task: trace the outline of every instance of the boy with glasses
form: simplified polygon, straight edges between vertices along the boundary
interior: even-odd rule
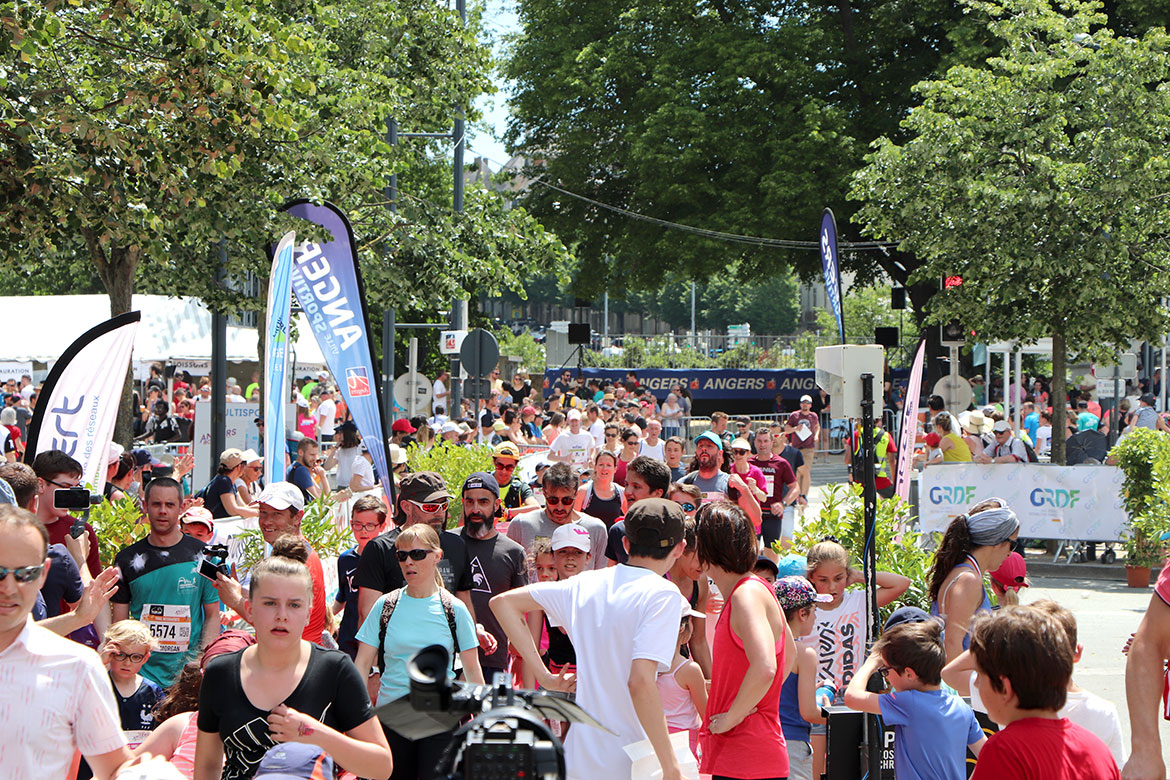
[[[339,648],[353,659],[357,651],[356,635],[358,628],[358,590],[354,583],[359,560],[368,543],[383,532],[387,513],[384,502],[376,496],[366,495],[357,499],[352,506],[350,525],[356,544],[341,554],[337,560],[338,582],[338,592],[333,607],[333,614],[343,613],[337,636]]]

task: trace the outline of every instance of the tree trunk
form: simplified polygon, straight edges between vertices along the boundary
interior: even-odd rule
[[[1067,394],[1066,387],[1067,359],[1065,338],[1061,332],[1054,331],[1052,337],[1053,376],[1051,386],[1051,401],[1053,412],[1051,451],[1051,462],[1063,466],[1067,460],[1065,454]]]
[[[94,231],[84,230],[83,234],[92,259],[109,296],[111,317],[131,311],[135,275],[141,256],[141,249],[137,247],[103,247]],[[127,378],[124,385],[113,437],[114,441],[128,445],[133,438],[132,419],[137,410],[132,405],[133,375],[132,365],[127,367]]]

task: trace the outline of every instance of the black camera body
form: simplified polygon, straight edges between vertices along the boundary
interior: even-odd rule
[[[497,673],[491,685],[453,682],[449,679],[450,655],[444,646],[432,645],[418,652],[409,663],[411,707],[421,712],[475,715],[471,720],[457,729],[436,768],[436,777],[446,780],[494,780],[498,778],[524,778],[528,780],[563,780],[565,776],[564,750],[561,743],[544,722],[545,717],[577,721],[582,713],[567,696],[546,691],[514,690],[510,675]]]
[[[87,487],[79,487],[69,488],[58,488],[54,490],[54,508],[72,511],[81,511],[82,515],[73,519],[69,532],[70,536],[75,539],[85,533],[85,527],[91,507],[100,503],[104,498],[100,495],[91,493]]]

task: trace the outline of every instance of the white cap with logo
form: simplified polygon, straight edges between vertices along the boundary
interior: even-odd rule
[[[282,481],[269,484],[260,494],[257,498],[257,503],[266,504],[278,510],[291,508],[295,511],[304,511],[304,497],[300,488],[289,482]]]
[[[571,547],[587,553],[591,552],[591,540],[588,530],[578,523],[567,523],[556,528],[551,538],[551,547],[553,551]]]

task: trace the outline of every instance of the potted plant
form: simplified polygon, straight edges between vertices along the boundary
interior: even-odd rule
[[[1123,503],[1130,520],[1125,540],[1127,579],[1131,587],[1149,587],[1151,568],[1162,563],[1165,551],[1161,537],[1170,527],[1170,438],[1158,431],[1144,428],[1132,431],[1115,446],[1110,455],[1124,473]]]

